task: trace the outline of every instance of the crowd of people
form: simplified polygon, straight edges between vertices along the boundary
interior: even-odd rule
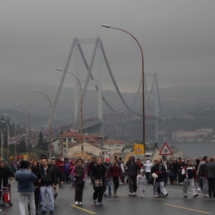
[[[196,190],[203,191],[203,198],[215,197],[215,164],[213,158],[203,157],[202,160],[196,160],[195,165],[191,160],[173,159],[169,162],[158,159],[151,163],[149,159],[144,163],[137,159],[131,156],[127,162],[123,162],[122,158],[115,157],[112,162],[108,159],[104,160],[101,158],[94,158],[86,161],[80,157],[77,159],[70,160],[66,158],[61,158],[48,160],[44,154],[39,161],[35,159],[31,161],[5,162],[0,162],[0,196],[3,191],[11,199],[10,194],[11,184],[8,182],[14,178],[18,182],[19,202],[20,214],[25,215],[25,202],[27,197],[29,214],[33,215],[38,214],[39,205],[41,205],[41,214],[46,214],[47,210],[46,199],[49,198],[49,213],[53,215],[57,197],[59,193],[59,186],[64,186],[65,183],[70,184],[75,187],[75,205],[81,206],[83,203],[84,189],[87,177],[89,177],[89,181],[93,186],[93,205],[103,205],[103,199],[104,195],[110,195],[117,196],[119,184],[128,184],[128,196],[135,196],[138,188],[141,197],[145,197],[145,187],[152,184],[153,190],[153,194],[155,198],[162,197],[166,198],[168,193],[166,188],[167,184],[176,184],[183,185],[183,196],[187,199],[187,190],[190,185],[194,199],[198,196]]]

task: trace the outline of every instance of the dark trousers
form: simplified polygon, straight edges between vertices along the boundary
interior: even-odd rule
[[[132,192],[136,192],[137,188],[136,180],[136,176],[130,176],[128,177],[129,183],[129,192],[134,193]]]
[[[209,196],[211,197],[215,197],[215,178],[208,178],[209,188]]]
[[[64,173],[64,181],[68,183],[69,183],[69,175],[71,174],[67,173]]]
[[[113,189],[114,193],[116,193],[119,186],[119,177],[117,176],[118,177],[113,177],[113,186],[114,184]]]
[[[81,186],[79,186],[81,185],[77,186],[77,180],[75,180],[75,201],[80,202],[82,202],[83,196],[83,192],[85,183],[83,182]]]
[[[35,202],[35,208],[37,212],[38,210],[39,199],[40,193],[40,188],[35,188],[34,194]],[[28,209],[30,213],[30,206],[28,202]]]
[[[98,197],[98,201],[99,203],[102,202],[103,197],[103,193],[104,189],[103,186],[101,187],[95,187],[94,190],[93,198],[95,201]]]
[[[150,172],[147,172],[145,173],[148,184],[150,182],[151,174]]]

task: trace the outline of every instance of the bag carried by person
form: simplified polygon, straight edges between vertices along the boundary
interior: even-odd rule
[[[103,184],[102,179],[95,179],[95,187],[99,187],[103,186]]]

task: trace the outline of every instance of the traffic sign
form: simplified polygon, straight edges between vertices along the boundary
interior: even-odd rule
[[[144,154],[144,148],[143,144],[135,144],[134,147],[134,153],[137,154]]]
[[[168,147],[167,143],[164,143],[164,144],[161,150],[160,151],[159,155],[172,155],[173,153],[169,146]]]

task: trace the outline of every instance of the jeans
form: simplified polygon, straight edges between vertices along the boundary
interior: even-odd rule
[[[134,193],[132,192],[136,192],[137,188],[136,180],[136,176],[128,176],[129,186],[129,192]]]
[[[46,211],[46,195],[48,195],[49,201],[49,207],[50,211],[54,211],[54,199],[53,188],[52,186],[44,187],[46,186],[40,188],[40,189],[42,200],[42,211]]]
[[[108,192],[110,196],[111,192],[111,181],[105,181],[104,192],[105,192],[107,188],[108,186]]]
[[[20,192],[19,195],[19,201],[20,215],[26,215],[25,210],[25,206],[26,198],[27,196],[28,200],[30,207],[30,215],[35,215],[36,211],[35,210],[35,204],[34,195],[34,191],[30,192]]]
[[[119,177],[117,176],[115,177],[113,177],[113,186],[114,184],[113,188],[113,192],[116,193],[119,186]]]
[[[191,189],[194,197],[197,193],[196,194],[196,190],[194,182],[194,178],[190,179],[187,178],[184,180],[183,189],[184,196],[187,196],[187,192],[189,184],[191,187]]]

